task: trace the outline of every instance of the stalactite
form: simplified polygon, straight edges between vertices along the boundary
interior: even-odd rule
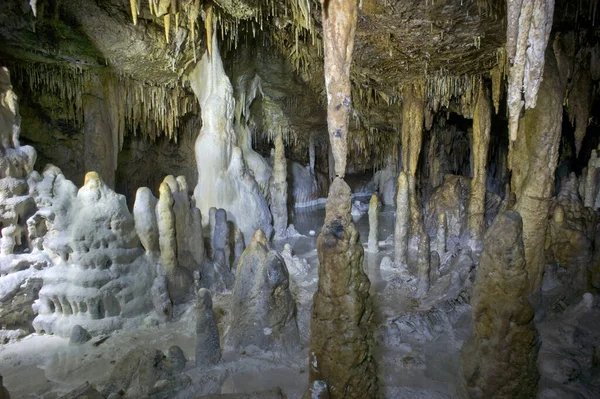
[[[472,169],[473,177],[471,181],[471,189],[469,205],[468,222],[469,233],[471,240],[478,242],[482,241],[485,228],[484,216],[485,210],[486,184],[487,172],[486,168],[488,156],[488,149],[490,140],[491,122],[491,115],[492,111],[488,92],[485,88],[483,82],[480,82],[475,108],[473,123],[472,148],[471,152],[473,164]]]
[[[213,7],[211,3],[209,3],[205,12],[205,25],[206,35],[207,51],[209,56],[211,56],[213,51],[212,45],[212,41],[214,25],[214,11]]]
[[[163,16],[164,21],[164,25],[165,39],[167,44],[171,43],[170,42],[170,16],[171,15],[167,14]]]
[[[578,156],[588,127],[591,104],[592,92],[592,78],[588,69],[581,69],[579,72],[579,76],[573,88],[569,93],[567,100],[567,107],[570,123],[575,126],[575,130],[574,134],[575,138],[576,153]]]
[[[554,10],[554,0],[537,0],[525,1],[520,0],[507,2],[507,54],[509,66],[508,93],[507,101],[509,114],[509,129],[511,141],[516,141],[520,115],[522,108],[531,109],[535,107],[544,67],[544,57],[551,29]]]
[[[323,18],[324,65],[325,81],[327,92],[327,114],[328,128],[332,150],[335,161],[335,174],[341,177],[345,176],[347,151],[349,118],[351,109],[351,102],[350,65],[351,65],[358,11],[358,5],[356,0],[347,1],[343,0],[330,0],[323,3]]]
[[[140,0],[130,0],[130,7],[132,16],[132,20],[135,27],[137,25],[138,17],[139,14]]]

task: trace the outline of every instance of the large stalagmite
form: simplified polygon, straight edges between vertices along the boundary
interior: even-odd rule
[[[484,221],[487,171],[486,170],[489,141],[490,141],[491,119],[491,114],[492,110],[489,95],[482,82],[479,82],[479,87],[476,99],[473,122],[472,151],[473,169],[473,177],[471,181],[471,191],[469,204],[468,223],[469,232],[471,240],[476,241],[482,240],[485,227]]]
[[[378,212],[379,200],[377,195],[373,194],[370,201],[369,206],[368,214],[369,218],[369,228],[368,247],[368,251],[372,253],[376,253],[379,251],[378,242]]]
[[[461,362],[462,379],[459,384],[458,393],[459,398],[535,398],[539,376],[536,365],[538,345],[538,335],[533,321],[534,311],[526,298],[528,283],[523,242],[522,220],[518,213],[513,211],[507,211],[500,214],[486,234],[484,242],[471,302],[475,336],[462,347]]]
[[[409,196],[408,180],[405,172],[400,172],[397,185],[398,189],[396,211],[396,217],[394,234],[395,254],[394,260],[397,265],[406,265],[407,259],[410,219]]]
[[[509,147],[509,163],[512,169],[511,188],[516,196],[515,210],[519,212],[523,220],[523,234],[530,292],[534,297],[538,295],[541,284],[544,265],[544,250],[548,211],[554,185],[554,173],[557,164],[563,113],[563,101],[564,87],[559,75],[553,52],[549,49],[546,59],[543,80],[540,87],[536,108],[526,111],[520,123],[518,139]]]
[[[377,393],[376,373],[373,355],[373,334],[371,328],[373,310],[369,293],[370,282],[363,270],[363,250],[358,233],[351,217],[351,189],[341,178],[336,178],[331,186],[326,208],[326,215],[323,229],[317,240],[317,251],[319,259],[319,277],[318,288],[313,298],[310,345],[310,382],[324,380],[329,388],[330,398],[375,398]]]
[[[354,45],[354,39],[357,22],[358,10],[358,0],[321,0],[323,12],[324,73],[327,92],[327,115],[328,129],[333,156],[335,163],[335,175],[341,177],[345,175],[346,168],[348,129],[352,100],[351,95],[350,68]]]

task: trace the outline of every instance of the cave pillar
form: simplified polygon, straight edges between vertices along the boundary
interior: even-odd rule
[[[473,177],[471,181],[471,191],[469,204],[468,223],[470,238],[472,241],[479,242],[483,239],[485,228],[484,220],[486,187],[486,169],[491,126],[491,117],[492,109],[489,94],[480,80],[476,100],[473,121],[473,132],[471,144],[472,164]]]
[[[596,173],[597,175],[596,167],[598,163],[598,159],[597,150],[593,149],[591,153],[588,165],[585,184],[584,201],[584,206],[587,207],[593,208],[595,199],[594,195],[596,190]]]
[[[346,168],[348,129],[351,106],[351,93],[350,70],[351,65],[358,11],[358,0],[321,0],[323,12],[322,18],[323,26],[324,58],[324,70],[327,93],[327,117],[330,142],[335,165],[335,176],[344,177]]]
[[[287,201],[288,190],[287,177],[287,164],[285,156],[285,148],[283,140],[283,136],[280,131],[275,138],[275,145],[272,180],[270,186],[270,192],[271,212],[273,216],[273,222],[275,234],[275,239],[284,239],[287,235],[288,216]]]
[[[370,282],[363,270],[363,248],[360,242],[358,232],[351,218],[351,188],[338,176],[331,185],[326,207],[326,214],[323,229],[317,240],[317,251],[320,265],[318,287],[314,295],[311,322],[309,377],[311,386],[316,381],[324,381],[329,389],[330,399],[345,398],[375,398],[377,394],[376,371],[373,355],[373,340],[372,325],[373,309],[369,293]]]
[[[402,106],[402,162],[403,170],[407,173],[409,177],[415,177],[417,172],[418,161],[422,145],[425,102],[425,86],[424,82],[419,82],[408,85],[403,91],[402,96],[403,105]]]
[[[396,213],[396,217],[394,235],[395,254],[394,261],[397,266],[401,265],[406,265],[407,259],[410,219],[409,196],[409,184],[406,174],[403,170],[399,175],[397,184]]]
[[[509,148],[509,165],[512,171],[511,188],[516,198],[515,210],[519,212],[523,220],[523,237],[529,284],[529,292],[534,300],[539,299],[540,290],[545,261],[544,252],[548,212],[554,184],[554,175],[557,164],[563,113],[563,101],[564,87],[559,74],[556,60],[551,49],[548,48],[545,67],[536,107],[525,111],[523,118],[519,122],[519,132],[516,140],[511,142]]]
[[[379,251],[378,242],[378,214],[379,200],[377,194],[373,194],[370,201],[369,206],[368,214],[369,218],[369,228],[368,247],[368,251],[372,253],[376,253]]]

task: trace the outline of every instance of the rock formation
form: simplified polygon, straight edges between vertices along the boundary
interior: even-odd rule
[[[201,367],[210,366],[218,363],[221,358],[221,351],[219,334],[212,305],[211,293],[207,289],[201,288],[196,295],[196,340],[195,361],[196,367]]]
[[[396,217],[394,235],[395,252],[394,253],[394,260],[397,265],[406,265],[407,259],[409,235],[410,219],[409,192],[408,180],[407,177],[406,172],[400,172],[397,185],[398,189],[396,204]]]
[[[375,253],[379,252],[378,235],[378,219],[379,209],[378,211],[379,203],[378,196],[375,194],[373,194],[370,201],[368,213],[369,217],[369,225],[368,248],[368,252]]]
[[[539,295],[544,265],[544,249],[548,210],[554,182],[554,172],[557,164],[563,113],[562,98],[564,91],[564,84],[561,80],[553,52],[549,48],[546,55],[543,79],[540,85],[536,108],[525,110],[525,114],[519,123],[519,135],[509,148],[509,163],[512,171],[511,188],[516,195],[516,203],[514,209],[519,212],[523,220],[523,236],[528,277],[530,282],[529,291],[534,297]]]
[[[346,162],[348,147],[348,129],[352,101],[351,96],[350,68],[354,44],[354,39],[358,15],[357,1],[332,0],[322,3],[323,40],[324,48],[324,65],[325,83],[327,91],[327,120],[331,149],[335,165],[335,176],[344,177],[346,170]]]
[[[217,43],[217,30],[212,33],[212,54],[205,53],[189,76],[192,88],[201,106],[203,124],[195,145],[196,157],[198,169],[198,182],[194,190],[195,202],[202,214],[206,215],[211,207],[223,208],[227,210],[229,219],[243,232],[247,245],[249,239],[257,229],[261,229],[270,237],[272,231],[271,216],[267,202],[254,178],[249,172],[244,160],[242,150],[238,147],[237,138],[233,128],[235,104],[232,86],[224,70]],[[206,219],[204,226],[209,223]]]
[[[238,350],[242,350],[249,346],[254,345],[263,350],[273,351],[294,349],[298,342],[298,330],[296,322],[296,306],[289,289],[289,277],[285,262],[277,252],[268,249],[268,241],[264,232],[258,230],[252,237],[251,241],[238,262],[232,300],[232,321],[227,338],[226,346]]]
[[[310,356],[310,383],[319,380],[327,382],[331,399],[340,398],[375,398],[377,394],[377,382],[376,371],[373,355],[373,340],[372,323],[373,311],[369,292],[370,282],[363,270],[363,248],[359,241],[359,236],[350,216],[351,202],[351,188],[340,178],[336,178],[330,188],[330,193],[327,201],[325,223],[317,241],[317,251],[319,258],[319,277],[318,288],[313,298],[313,306],[311,319]]]
[[[491,122],[491,118],[492,110],[489,95],[482,82],[480,82],[476,100],[473,121],[472,149],[473,173],[473,177],[471,181],[471,187],[468,214],[468,227],[472,245],[478,246],[483,237],[485,230],[485,221],[484,217],[485,211],[486,187],[488,148],[490,140]]]
[[[275,236],[274,238],[279,240],[285,238],[287,234],[288,215],[287,200],[288,193],[287,176],[287,162],[285,156],[285,149],[283,141],[283,137],[280,132],[275,139],[275,143],[274,162],[272,180],[270,184],[270,199],[271,205],[270,207],[273,217]]]
[[[471,301],[474,327],[474,337],[463,345],[461,356],[462,381],[459,385],[458,393],[460,398],[535,398],[539,376],[536,366],[538,346],[538,335],[533,321],[534,311],[525,296],[528,291],[528,280],[523,241],[523,225],[520,215],[513,211],[506,211],[498,216],[493,224],[486,233]]]
[[[54,227],[65,226],[47,237],[44,247],[57,254],[56,265],[44,271],[42,277],[44,282],[36,308],[39,313],[33,324],[36,330],[68,337],[74,325],[79,324],[92,334],[96,334],[122,328],[127,319],[133,318],[146,312],[152,307],[149,293],[155,274],[154,267],[144,255],[135,231],[134,220],[128,209],[123,196],[117,194],[105,185],[95,172],[89,172],[86,176],[85,184],[74,197],[61,198],[64,203],[71,203],[66,214],[62,201],[54,201]]]

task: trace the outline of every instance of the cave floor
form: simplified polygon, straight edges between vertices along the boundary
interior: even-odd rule
[[[174,321],[158,325],[146,325],[135,329],[113,332],[102,344],[94,345],[103,337],[96,337],[82,345],[70,345],[68,340],[56,336],[33,334],[15,342],[0,346],[0,372],[4,378],[4,384],[14,398],[58,398],[87,381],[101,387],[108,378],[114,366],[129,350],[139,347],[167,350],[172,344],[181,347],[189,361],[185,371],[193,383],[172,397],[177,398],[196,398],[202,395],[217,393],[243,393],[280,387],[288,398],[301,398],[308,385],[308,341],[312,296],[317,286],[317,264],[316,241],[325,215],[324,206],[294,210],[291,221],[301,235],[273,244],[279,251],[287,241],[292,246],[294,255],[304,259],[310,264],[310,270],[300,278],[291,277],[291,287],[298,305],[297,317],[302,346],[292,353],[266,353],[247,351],[240,353],[225,352],[221,363],[209,371],[194,368],[195,320],[193,305],[176,306]],[[375,354],[381,390],[385,398],[449,398],[454,396],[459,368],[460,347],[472,332],[470,306],[463,300],[436,310],[436,305],[446,300],[444,287],[431,286],[430,296],[421,301],[416,301],[405,276],[398,276],[398,271],[379,266],[384,255],[393,257],[393,231],[395,211],[390,207],[383,207],[379,214],[380,252],[376,254],[365,252],[365,270],[370,278],[375,310]],[[222,334],[227,334],[227,315],[231,295],[227,293],[213,297],[215,313],[226,315],[216,319]],[[361,198],[361,215],[354,218],[365,248],[368,235],[367,198]],[[554,329],[544,328],[541,333],[552,334]]]

